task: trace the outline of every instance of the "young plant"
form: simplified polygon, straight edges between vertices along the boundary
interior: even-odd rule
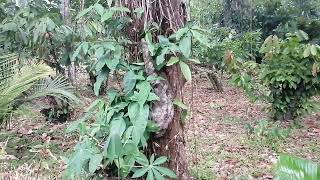
[[[265,54],[264,60],[262,64],[258,64],[252,61],[244,62],[236,60],[229,61],[229,70],[233,75],[232,82],[242,88],[243,88],[248,95],[256,100],[258,99],[270,104],[270,110],[272,117],[276,120],[292,120],[297,118],[306,113],[309,113],[314,110],[316,106],[311,100],[311,98],[319,93],[320,83],[319,69],[320,57],[320,46],[313,44],[307,44],[308,35],[301,30],[294,34],[288,34],[286,39],[282,40],[275,36],[271,36],[267,38],[262,46],[260,51]]]
[[[290,129],[283,129],[276,123],[272,123],[267,120],[260,120],[256,126],[252,126],[249,124],[246,125],[247,133],[252,141],[252,143],[256,144],[263,147],[270,147],[275,150],[277,150],[284,140],[288,137],[290,133]]]
[[[311,97],[315,95],[319,92],[320,84],[320,76],[318,75],[320,58],[320,46],[311,44],[307,44],[304,42],[308,40],[308,35],[302,31],[299,31],[295,34],[289,34],[287,39],[283,40],[278,39],[276,36],[270,36],[265,42],[261,49],[261,52],[265,53],[265,60],[266,64],[262,67],[260,74],[260,78],[265,86],[269,87],[270,95],[266,100],[271,103],[271,111],[275,119],[282,120],[291,120],[300,116],[304,113],[312,110],[312,104],[310,103]]]

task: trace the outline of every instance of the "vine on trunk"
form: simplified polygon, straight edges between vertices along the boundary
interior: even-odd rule
[[[180,1],[119,1],[117,6],[111,6],[106,8],[99,4],[95,4],[79,13],[78,18],[81,22],[85,14],[92,14],[93,21],[100,22],[99,26],[104,27],[112,32],[117,30],[112,29],[114,21],[130,17],[131,21],[125,24],[122,36],[110,36],[108,41],[80,42],[73,57],[77,58],[84,57],[97,60],[91,65],[97,74],[97,80],[94,86],[97,95],[102,83],[106,81],[110,72],[122,70],[126,72],[123,79],[122,87],[118,90],[111,88],[107,91],[108,101],[101,99],[92,104],[85,116],[70,127],[68,131],[79,131],[81,139],[70,158],[65,159],[68,165],[66,172],[67,177],[76,177],[84,174],[90,176],[101,174],[122,177],[130,176],[134,178],[146,175],[147,179],[162,178],[162,176],[176,177],[172,170],[159,166],[167,162],[167,167],[175,171],[179,179],[189,179],[187,168],[183,131],[183,125],[180,114],[183,109],[188,109],[182,102],[182,89],[185,82],[191,80],[191,72],[188,64],[196,61],[191,59],[191,37],[200,42],[204,42],[203,30],[195,26],[189,26],[183,27],[186,16],[181,16],[184,12],[176,10],[183,8],[184,4]],[[95,119],[94,123],[87,120]],[[167,7],[165,11],[162,6]],[[129,37],[129,41],[124,38]],[[149,155],[148,159],[145,154]]]

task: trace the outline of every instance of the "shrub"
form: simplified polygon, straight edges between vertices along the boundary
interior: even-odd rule
[[[269,87],[270,93],[268,100],[272,105],[271,109],[275,119],[285,120],[294,119],[301,115],[305,112],[311,110],[312,105],[310,102],[311,97],[315,95],[319,92],[320,85],[320,81],[318,73],[319,69],[320,46],[316,45],[306,44],[304,43],[308,38],[307,34],[301,31],[300,31],[295,34],[289,34],[287,39],[283,40],[278,39],[276,36],[271,36],[267,38],[261,49],[261,52],[265,53],[265,65],[261,68],[260,78],[265,86]]]
[[[255,99],[263,100],[271,105],[270,111],[274,119],[279,120],[287,120],[294,119],[306,113],[310,113],[316,107],[314,102],[310,99],[315,95],[319,93],[320,83],[319,74],[320,52],[320,46],[318,45],[307,43],[308,39],[308,35],[304,31],[299,31],[294,34],[287,34],[287,38],[283,40],[278,38],[277,36],[269,36],[265,41],[261,48],[260,52],[264,54],[263,64],[258,65],[258,64],[252,61],[244,62],[234,61],[229,64],[229,70],[233,75],[232,82],[245,90],[247,94]]]

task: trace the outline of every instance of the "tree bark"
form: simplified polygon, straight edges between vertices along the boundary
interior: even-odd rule
[[[70,0],[61,0],[60,11],[61,14],[63,18],[64,22],[66,25],[70,25]],[[70,82],[73,86],[76,80],[76,67],[74,62],[70,62],[67,69],[68,70],[67,74]],[[71,51],[71,48],[69,43],[67,46],[66,44],[67,51]]]
[[[213,87],[216,91],[221,93],[224,92],[223,87],[221,83],[218,79],[217,75],[213,72],[209,72],[211,73],[207,73],[207,75]]]
[[[119,5],[124,6],[132,10],[139,8],[144,8],[144,15],[140,18],[133,13],[125,14],[133,20],[131,24],[127,29],[130,40],[132,41],[142,45],[138,54],[132,51],[131,55],[136,55],[141,57],[142,53],[145,64],[147,75],[158,75],[163,77],[167,80],[160,82],[154,82],[153,87],[155,92],[160,98],[160,102],[153,105],[151,115],[152,119],[160,125],[162,132],[154,136],[150,151],[160,156],[166,156],[170,159],[167,167],[175,171],[179,179],[185,180],[190,179],[187,163],[185,145],[183,124],[180,116],[181,112],[178,108],[174,107],[172,101],[176,99],[182,100],[182,93],[185,82],[179,66],[175,65],[163,68],[160,72],[155,72],[153,65],[154,60],[150,55],[147,47],[143,39],[143,37],[139,36],[144,30],[145,27],[153,22],[161,26],[158,32],[152,32],[154,41],[160,35],[169,36],[184,26],[188,17],[187,12],[188,0],[159,0],[155,1],[149,0],[138,0],[134,1],[130,0],[119,0]],[[138,49],[135,47],[129,48],[133,50]],[[139,57],[134,57],[131,59],[139,59]],[[161,106],[163,107],[154,108],[154,106]],[[155,111],[161,112],[161,109],[163,113],[156,113]]]
[[[177,179],[185,180],[190,179],[190,175],[188,171],[185,143],[184,134],[184,127],[181,118],[181,110],[175,107],[173,119],[169,125],[165,134],[161,138],[157,138],[155,143],[160,146],[154,146],[155,153],[159,155],[163,155],[168,157],[169,159],[168,167],[176,172],[179,178]],[[180,68],[177,64],[166,69],[166,76],[169,83],[169,89],[171,89],[173,99],[177,99],[182,100],[183,96],[183,90],[185,82],[180,69]]]

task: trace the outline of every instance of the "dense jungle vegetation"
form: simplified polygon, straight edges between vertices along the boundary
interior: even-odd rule
[[[81,0],[77,1],[63,0],[0,0],[0,179],[145,179],[149,180],[176,179],[188,180],[193,179],[269,179],[320,180],[320,103],[320,0],[314,0],[111,0],[101,1]]]

